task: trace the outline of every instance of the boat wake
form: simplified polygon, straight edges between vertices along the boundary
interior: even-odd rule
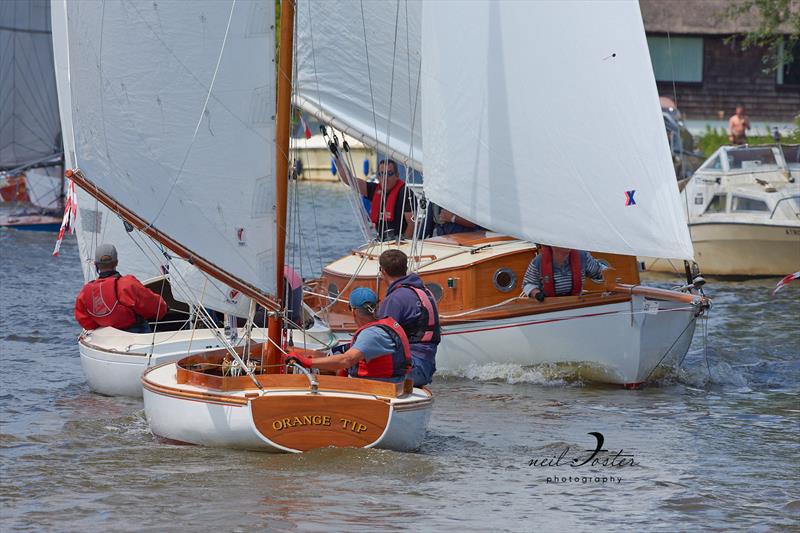
[[[703,361],[692,365],[686,365],[679,369],[675,377],[678,382],[691,387],[697,387],[701,388],[713,385],[722,386],[734,386],[744,390],[750,390],[750,384],[742,371],[732,366],[726,362],[711,362],[708,366]]]
[[[448,378],[458,378],[479,381],[487,381],[504,382],[510,384],[524,383],[553,386],[582,385],[581,365],[569,364],[555,364],[551,363],[531,366],[526,366],[510,363],[487,363],[485,364],[472,364],[464,368],[437,371],[437,376]]]

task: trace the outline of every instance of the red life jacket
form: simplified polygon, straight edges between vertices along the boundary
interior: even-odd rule
[[[540,252],[541,257],[540,270],[542,279],[543,289],[545,296],[550,297],[556,296],[554,273],[553,253],[550,246],[542,246]],[[582,275],[580,255],[579,251],[572,249],[569,254],[569,258],[572,281],[572,286],[569,295],[580,295],[582,291]]]
[[[428,289],[422,289],[411,284],[399,284],[392,289],[392,292],[399,287],[404,287],[412,290],[416,295],[421,305],[420,316],[416,323],[411,331],[406,332],[408,339],[410,343],[426,343],[439,345],[441,338],[441,329],[439,323],[438,310],[435,303],[435,299]]]
[[[396,348],[394,351],[374,357],[370,361],[362,360],[349,371],[349,375],[364,378],[403,378],[410,375],[412,364],[409,341],[399,323],[392,318],[389,317],[369,323],[359,328],[352,337],[353,345],[360,332],[367,328],[374,327],[379,327],[389,333],[393,340]]]
[[[90,281],[84,288],[79,296],[83,303],[85,312],[101,327],[114,327],[118,329],[126,329],[136,324],[139,318],[133,309],[120,303],[118,293],[118,285],[120,278],[119,274]]]
[[[394,222],[396,204],[400,191],[405,184],[403,180],[398,179],[387,195],[383,217],[384,222]],[[378,226],[381,211],[382,199],[382,188],[380,182],[375,189],[371,200],[370,219],[374,225]]]

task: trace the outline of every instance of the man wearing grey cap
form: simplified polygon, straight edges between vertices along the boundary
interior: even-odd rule
[[[86,331],[104,327],[110,327],[136,333],[147,333],[151,331],[148,320],[159,320],[165,315],[168,309],[165,301],[159,295],[143,286],[135,276],[131,275],[122,276],[116,269],[118,263],[117,252],[112,244],[100,244],[95,251],[95,264],[99,278],[88,283],[83,287],[76,300],[74,314],[77,321]]]

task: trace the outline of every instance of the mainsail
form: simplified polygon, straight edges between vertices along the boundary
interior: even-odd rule
[[[205,259],[245,283],[272,295],[275,289],[274,245],[275,241],[274,129],[275,95],[273,13],[266,2],[204,0],[190,3],[149,3],[105,2],[100,9],[95,1],[60,3],[53,16],[63,18],[58,35],[69,52],[56,55],[61,99],[68,99],[71,111],[61,117],[70,126],[65,138],[68,167],[80,167],[87,179],[154,228],[191,250],[193,257]],[[197,298],[207,290],[205,279],[188,281]],[[94,226],[100,219],[86,220],[88,203],[80,199],[82,225]],[[105,229],[96,228],[95,240],[110,242]]]
[[[0,5],[0,87],[0,170],[10,170],[21,167],[46,163],[61,165],[61,148],[59,114],[55,79],[53,75],[53,53],[51,41],[49,0],[4,0]]]
[[[429,199],[483,226],[540,243],[623,254],[690,259],[693,251],[672,167],[640,12],[637,2],[497,2],[472,0],[463,2],[424,3],[422,20],[422,83],[425,190]]]
[[[330,2],[310,0],[299,0],[296,9],[297,56],[296,97],[298,105],[307,112],[372,145],[402,162],[417,169],[421,168],[422,154],[420,84],[420,20],[421,6],[418,1],[402,2],[360,2],[353,0]]]

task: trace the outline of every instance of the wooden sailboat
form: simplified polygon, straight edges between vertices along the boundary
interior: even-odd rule
[[[63,208],[63,158],[51,43],[49,4],[48,0],[32,0],[28,2],[0,2],[0,49],[4,50],[0,64],[0,94],[4,95],[0,109],[0,201],[11,204],[10,213],[0,216],[0,228],[34,231],[58,231],[61,219],[60,212]]]
[[[501,233],[467,233],[423,240],[368,244],[325,267],[312,303],[325,311],[334,331],[349,332],[353,327],[343,312],[342,301],[355,286],[379,287],[377,257],[388,247],[402,248],[410,258],[410,268],[418,273],[439,301],[443,329],[436,368],[455,372],[477,364],[496,362],[530,365],[555,362],[574,369],[578,377],[635,387],[651,378],[659,365],[674,369],[686,355],[698,319],[710,303],[690,282],[683,292],[641,287],[635,256],[653,254],[691,260],[692,247],[683,218],[638,6],[633,2],[474,2],[413,4],[397,12],[395,6],[304,2],[300,12],[299,105],[322,121],[375,146],[405,165],[424,171],[423,196],[462,217]],[[592,251],[610,266],[603,284],[587,283],[581,296],[548,298],[543,304],[520,296],[525,269],[537,251],[534,242]],[[352,54],[345,57],[333,43],[344,39]],[[363,18],[346,15],[362,8]]]
[[[68,46],[85,53],[70,54],[68,65],[73,110],[108,97],[104,92],[125,83],[161,86],[157,101],[166,113],[179,109],[163,121],[147,122],[153,102],[123,99],[115,109],[106,109],[105,124],[112,119],[136,124],[134,139],[145,146],[140,154],[130,151],[130,131],[99,127],[96,114],[72,114],[79,169],[68,173],[75,183],[134,228],[168,250],[170,265],[189,260],[195,274],[178,273],[171,288],[183,290],[199,302],[203,289],[193,275],[231,288],[251,300],[250,317],[257,302],[270,313],[269,342],[257,343],[250,338],[240,347],[219,336],[224,348],[149,367],[143,376],[145,414],[154,434],[170,441],[281,452],[298,452],[326,446],[382,447],[402,451],[417,449],[424,437],[433,401],[430,391],[412,388],[409,381],[399,384],[312,374],[299,367],[283,364],[280,351],[287,348],[282,302],[287,190],[293,3],[284,2],[281,15],[281,51],[276,114],[275,107],[274,32],[274,5],[267,1],[244,3],[199,2],[148,6],[133,12],[121,4],[106,5],[103,14],[81,12],[81,4],[65,4],[64,16]],[[189,147],[154,146],[152,130],[189,127]],[[101,69],[92,57],[101,39],[104,53],[114,55],[116,62]],[[142,167],[141,159],[149,166],[130,180],[114,179],[115,174]],[[247,213],[244,227],[231,224],[228,219],[237,207]],[[198,210],[195,205],[211,198],[215,209]],[[204,47],[193,47],[191,36],[202,35]],[[226,149],[212,151],[203,148],[212,141]],[[185,121],[187,108],[195,115],[195,123]],[[292,340],[302,349],[303,333]],[[140,74],[133,80],[127,78],[131,68]],[[168,144],[176,137],[157,135]]]
[[[210,323],[201,321],[198,308],[211,309],[219,316],[248,317],[250,300],[237,290],[201,273],[188,262],[173,256],[170,248],[130,230],[132,226],[122,217],[115,203],[109,207],[79,187],[75,192],[75,220],[72,228],[76,234],[85,282],[95,279],[94,252],[99,243],[114,243],[119,252],[121,273],[134,275],[149,288],[162,296],[169,306],[169,313],[160,320],[151,322],[152,333],[134,333],[109,327],[83,332],[78,341],[81,363],[89,388],[104,395],[142,396],[141,375],[145,368],[177,360],[189,353],[198,353],[221,348],[224,344],[220,337],[226,335],[220,318]],[[68,17],[81,9],[61,1],[52,2],[53,50],[63,135],[68,167],[77,167],[82,156],[81,135],[76,136],[75,126],[83,124],[91,131],[114,129],[91,139],[110,149],[103,172],[121,188],[135,180],[132,176],[180,168],[182,155],[193,138],[193,129],[182,127],[190,120],[197,121],[193,110],[186,109],[179,95],[166,99],[164,88],[157,83],[125,85],[126,76],[115,70],[121,65],[132,66],[128,49],[105,47],[103,57],[106,70],[119,75],[119,90],[102,91],[96,102],[83,104],[83,109],[103,109],[105,121],[90,121],[80,114],[88,75],[71,71],[70,51],[79,55],[94,44],[70,41]],[[187,183],[200,181],[194,175],[208,176],[205,186],[227,200],[221,201],[210,195],[192,201],[195,211],[220,210],[227,231],[233,234],[241,230],[242,242],[234,245],[230,251],[237,254],[243,246],[261,246],[260,253],[266,253],[261,220],[241,205],[253,200],[226,191],[228,185],[236,186],[238,181],[230,178],[230,168],[244,167],[262,176],[271,175],[262,163],[249,157],[247,153],[264,148],[238,142],[235,135],[214,135],[214,131],[206,129],[207,139],[200,139],[209,156],[207,160],[187,159]],[[302,324],[296,325],[292,336],[315,348],[324,348],[333,342],[329,328],[307,307],[303,312]],[[250,340],[262,342],[267,340],[266,324],[262,322],[250,330]],[[245,329],[234,327],[227,335],[237,347],[244,344]],[[127,99],[138,99],[141,105],[135,109],[117,107],[115,101],[123,96]],[[188,37],[197,47],[202,46],[203,34],[199,32]],[[176,62],[174,55],[162,54],[157,61]],[[97,21],[89,14],[86,24],[93,24]],[[188,83],[201,83],[187,74]],[[166,196],[169,189],[154,187]],[[215,153],[226,153],[227,157],[217,157]],[[80,62],[80,58],[72,56],[72,62]],[[146,199],[153,206],[153,196]]]

